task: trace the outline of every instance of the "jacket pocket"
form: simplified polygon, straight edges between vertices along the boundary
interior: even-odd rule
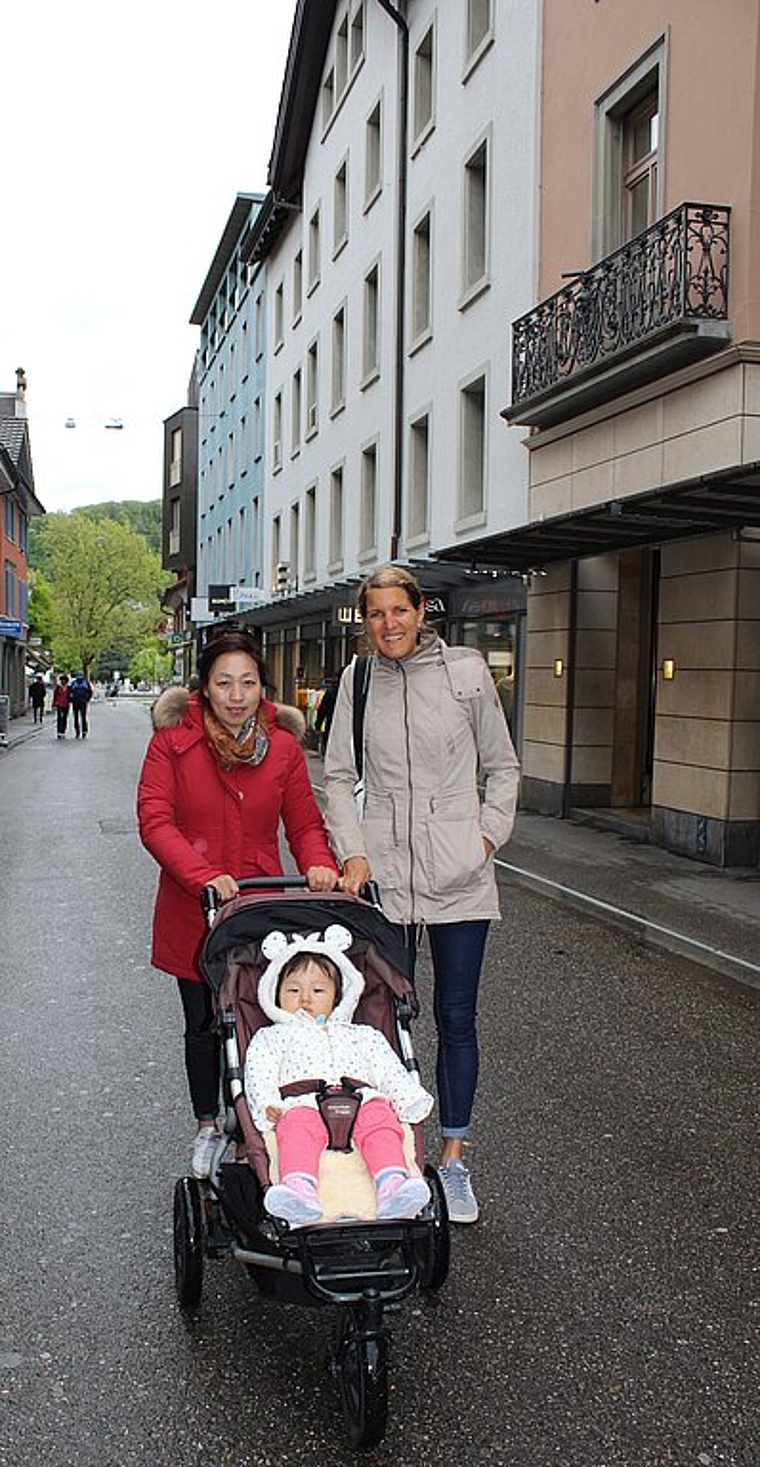
[[[479,805],[474,809],[470,797],[453,797],[432,801],[428,825],[431,885],[434,895],[465,887],[479,878],[486,864],[486,858],[480,826]]]
[[[397,838],[395,809],[393,797],[367,791],[362,830],[367,856],[371,866],[373,878],[382,888],[397,889],[404,885],[402,853]]]

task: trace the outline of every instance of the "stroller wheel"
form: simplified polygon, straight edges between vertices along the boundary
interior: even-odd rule
[[[206,1233],[204,1213],[199,1183],[193,1177],[184,1177],[177,1181],[174,1192],[174,1247],[175,1281],[179,1304],[184,1311],[192,1312],[199,1304],[202,1290]]]
[[[433,1216],[422,1279],[422,1287],[430,1291],[437,1291],[443,1286],[448,1277],[450,1266],[450,1236],[448,1212],[445,1194],[437,1168],[426,1164],[425,1175],[431,1190],[431,1206]]]
[[[345,1425],[352,1448],[359,1450],[368,1450],[379,1444],[385,1434],[388,1411],[388,1366],[387,1337],[381,1333],[368,1333],[364,1326],[363,1310],[351,1309],[340,1330],[336,1363]]]

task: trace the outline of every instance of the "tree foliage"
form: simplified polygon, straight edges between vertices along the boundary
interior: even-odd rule
[[[51,639],[56,664],[89,673],[103,651],[117,646],[129,659],[149,637],[160,615],[160,596],[170,578],[162,571],[159,556],[149,548],[141,534],[109,517],[95,519],[81,512],[46,515],[37,532],[37,560],[45,583],[51,587]]]

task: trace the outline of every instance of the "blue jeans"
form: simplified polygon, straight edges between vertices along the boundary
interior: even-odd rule
[[[487,920],[433,925],[426,929],[430,945],[434,976],[434,1012],[438,1037],[438,1046],[436,1074],[441,1131],[444,1137],[461,1138],[469,1136],[472,1111],[478,1078],[479,1056],[477,1029],[477,1005],[479,984],[489,924]],[[411,953],[413,972],[417,954],[416,928],[402,926],[397,928],[406,947]]]

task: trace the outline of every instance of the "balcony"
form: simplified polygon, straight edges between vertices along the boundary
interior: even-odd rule
[[[545,428],[611,400],[725,347],[732,338],[728,317],[730,208],[686,202],[589,270],[579,273],[565,287],[513,323],[512,362],[512,403],[502,414],[510,422]]]

